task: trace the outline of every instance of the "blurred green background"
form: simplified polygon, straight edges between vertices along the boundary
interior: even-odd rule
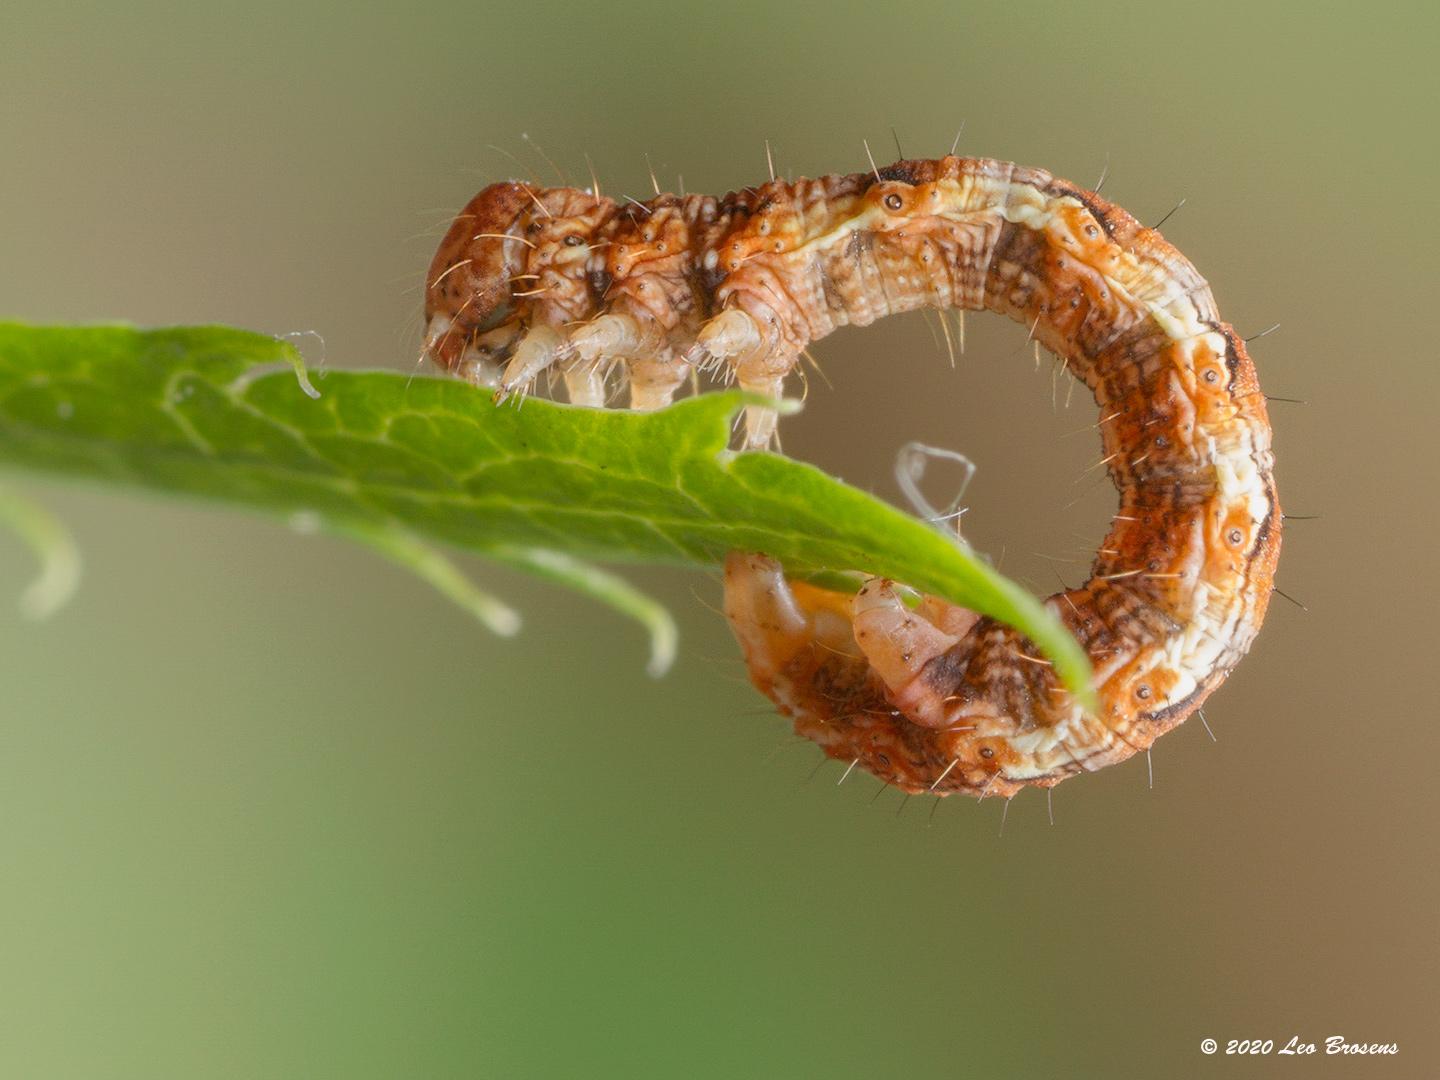
[[[406,8],[261,2],[243,6],[7,4],[0,28],[0,314],[34,320],[222,321],[274,332],[318,330],[332,366],[408,366],[417,352],[419,281],[447,217],[481,185],[525,169],[553,182],[525,133],[578,181],[588,153],[608,190],[647,192],[646,154],[665,184],[719,192],[764,177],[766,138],[785,173],[860,170],[867,138],[879,159],[943,154],[963,120],[961,152],[1016,159],[1093,186],[1151,223],[1187,197],[1164,231],[1210,277],[1225,316],[1246,334],[1283,324],[1252,348],[1267,392],[1309,401],[1272,407],[1285,509],[1324,517],[1288,527],[1279,580],[1310,612],[1277,599],[1257,646],[1207,709],[1217,743],[1194,720],[1155,747],[1153,790],[1142,758],[1056,789],[1052,828],[1042,793],[1001,802],[902,800],[792,740],[745,681],[711,575],[637,571],[681,616],[683,659],[663,682],[645,678],[640,633],[574,597],[480,564],[474,572],[528,614],[519,639],[496,641],[426,588],[357,549],[211,509],[25,479],[78,530],[88,563],[79,599],[45,625],[0,616],[0,1077],[1208,1076],[1278,1070],[1200,1054],[1202,1037],[1399,1042],[1395,1060],[1311,1059],[1285,1075],[1428,1076],[1437,1073],[1436,729],[1434,596],[1436,348],[1424,322],[1434,310],[1435,17],[1433,5],[1357,5],[1342,17],[1280,4],[657,4],[453,4]],[[893,453],[911,437],[964,450],[978,462],[968,535],[1040,593],[1082,578],[1115,498],[1096,471],[1092,404],[1035,369],[1021,328],[975,316],[957,372],[918,316],[834,336],[816,349],[835,389],[812,377],[807,411],[784,425],[786,451],[893,498]],[[0,536],[0,593],[17,594],[32,572],[28,554]]]

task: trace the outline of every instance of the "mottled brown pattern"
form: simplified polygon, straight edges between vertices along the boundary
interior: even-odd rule
[[[1205,279],[1157,233],[1100,197],[1035,168],[951,156],[854,174],[771,182],[720,197],[663,195],[642,204],[566,188],[541,189],[510,181],[483,190],[459,215],[432,263],[426,300],[427,352],[439,364],[504,396],[525,392],[540,375],[559,372],[573,402],[603,405],[618,374],[635,408],[661,407],[696,371],[714,371],[773,397],[807,345],[835,329],[922,307],[997,311],[1018,321],[1090,388],[1099,402],[1105,464],[1121,493],[1120,509],[1085,584],[1046,601],[1086,648],[1096,669],[1101,711],[1088,715],[1058,683],[1049,665],[1015,631],[929,597],[912,609],[889,582],[872,581],[854,598],[791,583],[764,557],[735,555],[726,567],[726,606],[757,685],[833,756],[856,763],[907,791],[1009,795],[1025,784],[1043,785],[1129,757],[1192,713],[1247,650],[1264,616],[1281,539],[1265,403],[1243,343],[1220,319]],[[747,413],[747,446],[765,446],[774,431],[774,411],[754,406]]]

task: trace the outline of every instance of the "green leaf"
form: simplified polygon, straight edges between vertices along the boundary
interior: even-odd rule
[[[455,568],[420,553],[422,537],[466,548],[580,587],[647,620],[656,635],[674,634],[647,598],[578,559],[714,566],[728,550],[764,551],[795,573],[856,570],[892,578],[1015,625],[1049,657],[1069,686],[1092,701],[1086,656],[1063,627],[1033,596],[932,527],[803,463],[766,453],[735,453],[726,449],[733,416],[746,400],[736,392],[703,394],[653,414],[583,409],[533,399],[497,408],[485,394],[457,380],[417,378],[386,372],[329,372],[316,399],[303,392],[303,364],[291,344],[222,326],[138,331],[128,327],[39,328],[0,323],[0,463],[245,504],[365,539],[460,596]],[[485,596],[478,607],[494,617],[504,608]]]

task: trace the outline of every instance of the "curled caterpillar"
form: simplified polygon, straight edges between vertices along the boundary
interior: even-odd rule
[[[764,183],[723,197],[670,195],[619,203],[591,192],[510,182],[487,187],[463,209],[439,248],[428,277],[426,353],[447,369],[503,395],[523,393],[543,371],[559,370],[572,402],[603,406],[609,372],[623,369],[633,409],[666,405],[693,370],[724,366],[743,388],[776,398],[807,344],[839,327],[923,307],[1001,312],[1020,322],[1095,393],[1108,471],[1120,491],[1120,508],[1086,583],[1045,601],[1088,652],[1101,707],[1087,712],[1015,630],[930,596],[911,607],[894,582],[872,579],[854,597],[791,581],[764,555],[731,554],[725,568],[726,611],[757,687],[828,753],[907,791],[1007,796],[1129,758],[1194,712],[1248,650],[1267,608],[1282,535],[1266,404],[1242,340],[1219,318],[1210,289],[1192,265],[1156,232],[1095,194],[1038,170],[999,161],[948,156],[938,160],[905,160],[873,172]],[[746,411],[746,446],[764,448],[775,431],[775,411],[751,405]]]

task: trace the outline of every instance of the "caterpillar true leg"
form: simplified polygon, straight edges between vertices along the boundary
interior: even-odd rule
[[[479,387],[494,389],[499,387],[503,374],[503,358],[512,352],[522,330],[517,324],[508,323],[489,331],[474,334],[464,348],[454,369],[456,374]]]
[[[493,390],[499,387],[503,372],[502,368],[491,361],[488,356],[476,349],[469,348],[462,353],[456,369],[457,375],[476,386]]]
[[[501,378],[496,393],[497,399],[502,400],[517,391],[523,392],[537,376],[568,351],[569,345],[563,335],[553,327],[543,324],[532,327],[519,342]]]
[[[594,408],[603,407],[606,402],[606,382],[609,371],[609,363],[603,359],[594,359],[581,356],[572,356],[560,365],[569,401],[573,404]]]
[[[631,408],[638,411],[651,411],[670,404],[679,388],[683,385],[691,370],[685,362],[666,350],[658,357],[636,357],[626,361]]]
[[[446,314],[437,313],[430,316],[426,323],[426,327],[423,341],[423,351],[428,355],[434,355],[437,351],[446,334],[452,331],[456,322]]]
[[[600,316],[573,331],[570,340],[578,357],[600,372],[607,372],[615,363],[620,363],[630,385],[631,407],[642,410],[657,408],[669,403],[675,389],[683,379],[683,372],[670,377],[669,368],[679,365],[669,357],[660,328],[652,317],[643,313],[634,315],[612,312]],[[600,401],[585,399],[584,404],[603,404],[603,374],[599,386]],[[578,401],[572,391],[571,402]],[[641,383],[635,382],[638,371]]]
[[[654,336],[646,334],[637,320],[629,315],[608,313],[581,325],[571,332],[569,340],[577,357],[590,361],[613,361],[622,357],[635,354],[648,344],[645,338]]]

